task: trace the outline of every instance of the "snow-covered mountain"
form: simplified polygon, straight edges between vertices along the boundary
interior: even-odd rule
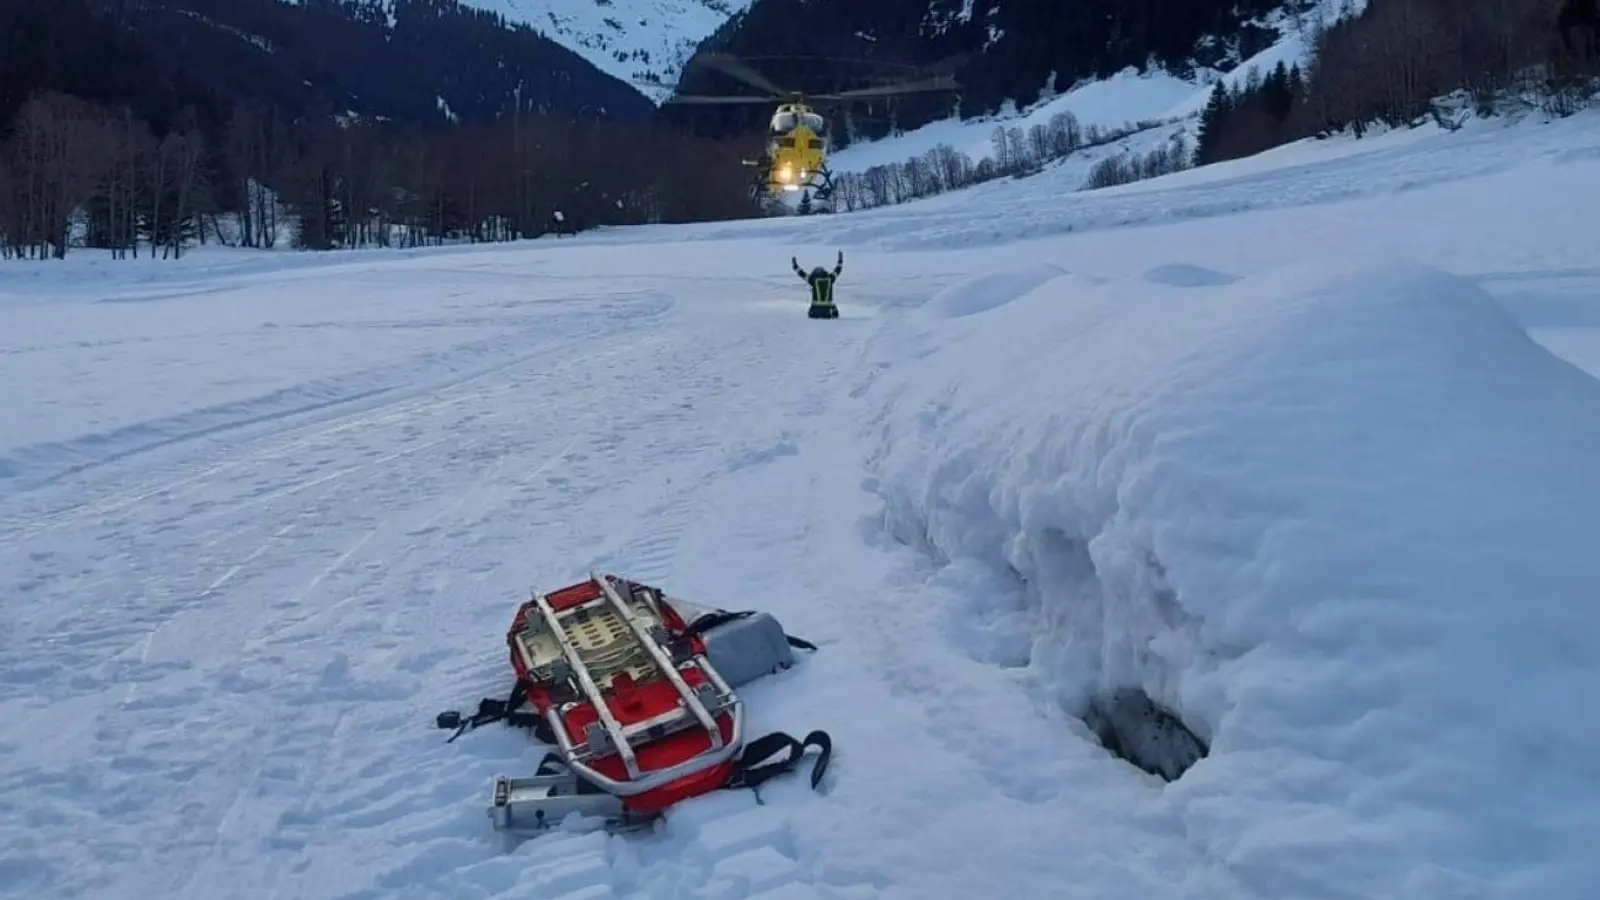
[[[837,172],[858,172],[922,156],[943,143],[974,160],[993,159],[997,151],[994,135],[997,128],[1027,130],[1069,113],[1082,128],[1100,128],[1104,134],[1126,134],[1126,139],[1110,140],[1075,155],[1073,162],[1087,166],[1109,155],[1134,149],[1147,150],[1182,136],[1192,142],[1196,124],[1214,86],[1219,82],[1235,89],[1246,84],[1253,73],[1262,77],[1277,65],[1309,66],[1314,34],[1365,9],[1366,0],[1307,0],[1291,4],[1248,23],[1278,36],[1270,44],[1247,57],[1232,59],[1225,56],[1214,66],[1192,66],[1181,72],[1156,64],[1143,71],[1131,66],[1105,78],[1087,78],[1074,83],[1053,85],[1034,104],[1007,103],[990,115],[943,118],[886,138],[859,142],[833,155],[832,166]]]
[[[587,59],[592,64],[615,77],[632,82],[657,82],[666,86],[660,89],[643,86],[639,88],[658,102],[668,95],[679,71],[703,39],[749,5],[750,0],[468,0],[470,5],[505,16],[508,21],[528,24]]]

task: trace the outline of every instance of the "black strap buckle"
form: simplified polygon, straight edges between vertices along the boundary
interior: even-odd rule
[[[436,718],[436,727],[446,730],[454,729],[454,733],[445,743],[451,743],[466,732],[495,721],[506,721],[510,726],[531,727],[537,717],[526,714],[519,714],[514,711],[526,700],[525,686],[519,679],[505,700],[486,698],[481,700],[476,713],[468,719],[458,709],[441,712]]]

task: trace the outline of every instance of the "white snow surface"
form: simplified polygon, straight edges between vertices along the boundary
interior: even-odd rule
[[[1109,191],[1065,196],[1040,177],[857,216],[615,231],[506,247],[326,255],[201,251],[175,264],[76,257],[0,268],[0,598],[0,894],[24,898],[929,898],[1592,898],[1600,877],[1600,727],[1588,712],[1600,670],[1591,558],[1600,525],[1600,271],[1593,265],[1600,114],[1320,143]],[[484,812],[493,775],[530,773],[543,751],[527,734],[495,724],[447,745],[432,716],[508,689],[504,631],[528,588],[566,585],[594,567],[625,574],[708,606],[767,609],[822,649],[744,691],[752,732],[829,730],[837,755],[819,792],[801,774],[680,804],[647,834],[616,837],[574,829],[511,845],[494,837]],[[1077,717],[1087,697],[1136,684],[1212,741],[1210,755],[1170,784],[1109,755]],[[787,258],[827,264],[844,249],[840,321],[810,322]]]
[[[604,72],[631,83],[658,103],[669,95],[682,68],[700,42],[749,4],[750,0],[467,0],[467,4],[504,16],[509,22],[529,25],[578,54]]]

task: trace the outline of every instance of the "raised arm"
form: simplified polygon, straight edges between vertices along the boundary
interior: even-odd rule
[[[832,273],[836,279],[842,273],[843,259],[842,251],[839,251],[838,254],[836,266]]]
[[[799,266],[796,258],[791,256],[791,263],[793,270],[801,280],[809,280],[805,271]]]

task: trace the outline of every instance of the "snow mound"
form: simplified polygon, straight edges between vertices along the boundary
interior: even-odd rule
[[[1600,660],[1600,615],[1591,601],[1594,535],[1600,532],[1600,384],[1538,346],[1476,284],[1416,263],[1297,265],[1200,292],[1142,281],[1109,283],[1066,302],[1053,281],[967,325],[961,342],[940,341],[931,322],[926,353],[898,374],[878,425],[877,478],[889,530],[944,563],[984,563],[1020,583],[1033,623],[1019,654],[1047,691],[1077,715],[1118,691],[1142,690],[1209,744],[1209,754],[1166,788],[1161,802],[1203,853],[1276,896],[1581,897],[1600,879],[1593,847],[1600,836],[1598,721],[1587,714]]]
[[[931,315],[941,318],[958,318],[974,315],[1002,306],[1028,294],[1043,284],[1069,274],[1066,269],[1047,263],[1043,263],[1021,269],[989,274],[945,288],[933,297],[925,308]]]

